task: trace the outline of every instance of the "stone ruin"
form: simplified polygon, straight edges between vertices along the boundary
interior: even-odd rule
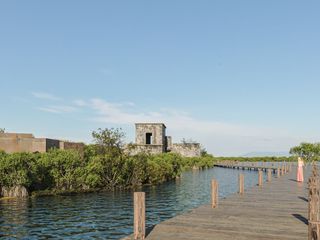
[[[161,123],[136,123],[135,126],[136,132],[135,143],[130,145],[130,149],[129,150],[130,154],[136,154],[140,152],[147,152],[153,154],[165,153],[170,152],[177,153],[185,157],[199,157],[201,154],[201,148],[200,143],[172,143],[172,136],[166,136],[166,128],[165,124]]]

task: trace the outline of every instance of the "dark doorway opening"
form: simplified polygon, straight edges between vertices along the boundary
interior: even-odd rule
[[[146,133],[146,144],[148,145],[152,144],[152,133]]]

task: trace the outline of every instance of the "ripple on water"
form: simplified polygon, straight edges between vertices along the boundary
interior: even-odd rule
[[[132,233],[133,217],[133,194],[130,190],[121,192],[110,192],[86,194],[81,194],[74,196],[66,196],[46,197],[24,200],[8,200],[0,201],[0,238],[5,239],[103,239],[118,239]],[[208,169],[210,170],[185,172],[180,179],[154,187],[144,187],[143,189],[146,193],[146,215],[148,227],[196,207],[202,204],[206,204],[210,202],[210,183],[212,178],[216,178],[219,182],[219,193],[221,198],[237,191],[237,185],[239,170],[226,169],[220,168]],[[256,183],[257,177],[257,172],[252,172],[246,171],[245,186],[250,187]]]

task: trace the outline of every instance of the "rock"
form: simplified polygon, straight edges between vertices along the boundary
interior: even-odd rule
[[[29,194],[26,188],[22,186],[16,186],[12,187],[2,187],[1,189],[1,193],[0,195],[3,197],[9,197],[24,198],[29,196]]]

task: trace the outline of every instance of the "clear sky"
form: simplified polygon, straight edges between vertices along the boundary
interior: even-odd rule
[[[320,78],[320,2],[316,0],[303,1],[299,0],[248,0],[154,1],[27,1],[1,0],[0,5],[0,105],[1,109],[0,126],[11,132],[32,132],[38,137],[60,138],[87,142],[91,142],[91,131],[101,127],[122,127],[127,134],[127,141],[134,141],[134,122],[164,122],[167,126],[167,132],[177,143],[183,138],[191,138],[200,142],[214,155],[239,155],[255,151],[287,151],[290,147],[303,141],[320,141]]]

